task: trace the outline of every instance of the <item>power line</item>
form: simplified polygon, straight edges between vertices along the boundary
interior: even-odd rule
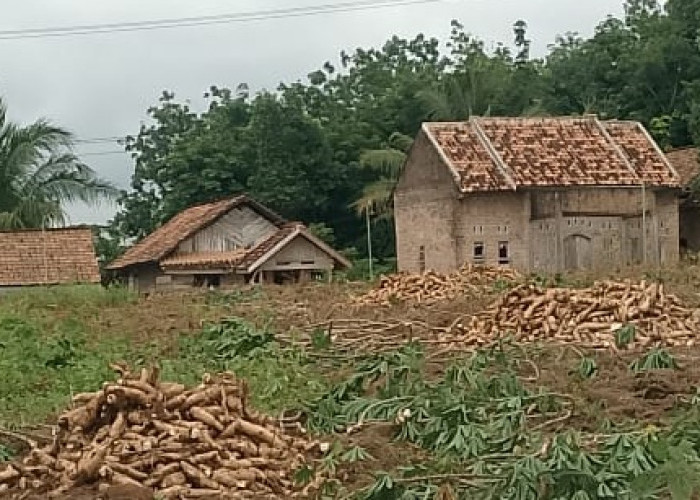
[[[372,10],[382,8],[441,2],[443,0],[365,0],[358,2],[345,2],[312,6],[281,9],[265,10],[194,17],[189,17],[144,21],[45,28],[32,28],[17,30],[8,30],[0,31],[0,40],[6,40],[83,35],[163,29],[254,21],[271,19],[288,18],[343,12]]]
[[[116,137],[100,137],[96,138],[76,139],[73,142],[76,144],[90,144],[111,143],[117,143],[121,141],[124,141],[124,137],[120,137],[114,136]]]
[[[117,150],[113,151],[95,152],[80,153],[76,156],[82,157],[83,156],[102,156],[106,155],[123,154],[130,154],[129,152],[122,150]]]

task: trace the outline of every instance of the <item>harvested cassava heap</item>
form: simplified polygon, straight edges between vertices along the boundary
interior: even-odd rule
[[[502,297],[483,312],[456,326],[467,338],[469,344],[486,344],[503,335],[513,334],[516,341],[531,342],[541,340],[549,340],[574,343],[596,347],[608,347],[614,343],[614,333],[625,325],[635,325],[635,345],[694,345],[700,325],[699,312],[684,308],[677,296],[665,293],[662,283],[604,281],[595,283],[593,287],[582,289],[554,288],[544,289],[530,285],[521,285]]]
[[[278,420],[257,413],[248,408],[246,384],[229,373],[213,377],[205,375],[203,384],[190,390],[179,384],[159,382],[157,370],[143,370],[139,376],[131,376],[126,368],[117,367],[121,377],[117,383],[106,383],[100,392],[74,396],[76,407],[60,416],[53,445],[33,449],[23,461],[0,471],[0,498],[19,498],[37,494],[43,499],[61,495],[78,486],[96,484],[104,492],[114,485],[146,486],[162,499],[217,498],[307,498],[319,484],[322,478],[317,478],[303,490],[294,484],[293,473],[320,451],[322,444],[282,432]]]
[[[454,299],[459,296],[470,294],[474,295],[482,293],[499,281],[510,283],[518,281],[521,277],[515,270],[503,267],[474,266],[466,265],[457,272],[450,274],[443,274],[431,271],[420,274],[399,273],[394,275],[382,276],[377,287],[354,301],[361,305],[388,306],[395,302],[406,302],[431,303]]]

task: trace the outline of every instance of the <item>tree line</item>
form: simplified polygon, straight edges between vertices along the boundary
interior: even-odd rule
[[[624,16],[604,18],[589,39],[570,32],[557,37],[543,58],[533,58],[525,20],[513,24],[513,39],[490,49],[455,20],[446,41],[420,34],[411,39],[392,37],[381,47],[342,52],[337,62],[327,62],[302,81],[281,84],[275,92],[253,92],[243,83],[232,89],[212,87],[205,94],[207,109],[199,113],[167,90],[147,112],[151,121],[124,142],[133,157],[135,168],[130,189],[119,195],[119,211],[103,233],[99,247],[106,260],[116,255],[125,245],[146,235],[179,211],[194,204],[246,192],[289,219],[304,221],[333,245],[365,255],[367,248],[363,215],[371,216],[375,255],[388,259],[394,254],[391,194],[408,149],[423,120],[464,120],[473,115],[523,116],[596,114],[602,117],[641,120],[665,149],[700,143],[700,0],[668,0],[663,6],[655,0],[630,0],[625,3]]]

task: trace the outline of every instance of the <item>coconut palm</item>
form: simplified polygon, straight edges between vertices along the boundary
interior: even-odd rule
[[[362,196],[351,205],[361,216],[368,212],[380,218],[390,218],[393,212],[393,206],[392,201],[393,193],[408,152],[412,143],[412,138],[395,131],[390,137],[386,149],[369,150],[362,153],[360,157],[360,163],[362,167],[376,172],[380,175],[377,180],[369,184],[363,189]]]
[[[71,151],[73,136],[65,130],[55,126],[43,119],[27,126],[20,126],[8,121],[4,103],[0,98],[0,229],[36,228],[48,225],[59,225],[65,222],[64,204],[79,201],[92,204],[104,199],[114,198],[118,191],[109,183],[101,179]]]

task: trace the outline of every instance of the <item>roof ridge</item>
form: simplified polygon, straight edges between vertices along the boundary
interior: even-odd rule
[[[480,125],[478,117],[472,116],[468,123],[473,127],[477,137],[484,147],[494,163],[496,167],[506,180],[512,187],[513,190],[517,190],[517,185],[509,171],[508,167],[498,153],[488,137]]]
[[[0,230],[0,234],[7,233],[31,233],[42,232],[44,233],[49,232],[72,231],[92,231],[92,227],[88,225],[81,225],[77,226],[62,227],[38,228],[28,228],[6,229]]]
[[[626,167],[629,169],[633,176],[643,184],[643,180],[636,170],[632,163],[620,144],[616,142],[605,128],[601,121],[596,117],[592,120],[597,127],[601,132],[608,143],[613,146],[618,155],[623,161]]]

